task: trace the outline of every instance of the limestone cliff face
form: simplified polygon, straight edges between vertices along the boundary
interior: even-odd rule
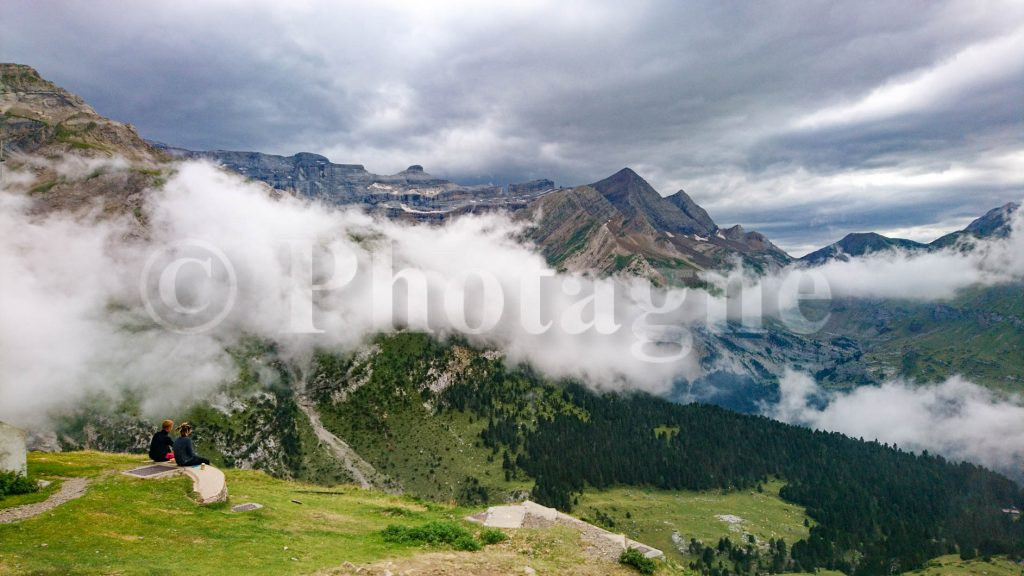
[[[146,143],[131,126],[102,117],[79,97],[43,79],[32,67],[16,64],[0,64],[0,139],[3,155],[3,170],[9,174],[16,171],[32,176],[27,181],[21,178],[6,182],[10,191],[27,193],[32,199],[35,212],[44,213],[57,210],[75,213],[98,213],[102,216],[139,214],[144,191],[161,181],[166,157]]]
[[[176,158],[205,159],[221,164],[231,170],[281,190],[288,191],[300,196],[336,205],[359,205],[374,213],[401,220],[439,222],[460,214],[521,209],[531,201],[556,189],[550,179],[510,185],[507,190],[499,186],[464,186],[430,175],[419,164],[393,175],[380,175],[369,172],[361,164],[335,164],[320,154],[300,153],[288,157],[251,152],[225,151],[194,151],[157,144],[160,148]]]
[[[139,136],[133,127],[101,116],[80,97],[41,78],[33,68],[18,64],[0,63],[0,112],[3,116],[0,125],[0,135],[6,154],[36,154],[52,157],[70,153],[78,156],[95,157],[120,156],[130,160],[157,160],[160,155]]]

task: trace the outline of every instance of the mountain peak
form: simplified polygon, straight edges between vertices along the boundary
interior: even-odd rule
[[[23,64],[0,63],[0,135],[5,151],[47,155],[70,154],[87,157],[119,155],[131,159],[152,160],[155,151],[142,140],[131,126],[102,117],[80,97],[42,78],[34,68]]]
[[[973,238],[987,238],[991,237],[1000,238],[1008,236],[1010,232],[1013,214],[1019,209],[1020,205],[1014,202],[1010,202],[990,210],[980,217],[971,222],[967,227],[962,230],[950,233],[935,240],[930,245],[934,250],[952,246],[963,240],[968,242]]]
[[[634,179],[643,181],[643,178],[638,175],[634,170],[629,167],[625,167],[620,170],[607,179]]]
[[[1017,203],[1010,202],[991,210],[973,221],[964,229],[947,234],[927,244],[899,238],[892,238],[873,232],[861,232],[849,233],[839,241],[803,256],[800,261],[813,265],[819,265],[831,260],[847,261],[851,258],[877,252],[897,250],[913,251],[922,250],[940,250],[965,242],[965,250],[972,246],[970,240],[979,238],[1004,237],[1010,233],[1012,215],[1021,206]]]
[[[605,179],[590,185],[602,195],[623,217],[623,228],[627,233],[646,235],[650,238],[660,238],[673,246],[673,250],[681,250],[690,261],[699,262],[703,265],[714,265],[713,258],[708,258],[707,245],[716,245],[718,249],[762,256],[777,262],[788,262],[790,257],[758,234],[745,232],[740,226],[726,231],[726,236],[715,236],[719,228],[707,213],[682,190],[669,197],[662,197],[654,188],[628,166]],[[697,243],[705,247],[700,249],[693,248]]]
[[[862,240],[871,241],[869,240],[888,239],[888,238],[875,232],[853,232],[847,234],[844,238],[840,240],[840,243]]]
[[[668,197],[667,200],[677,207],[696,224],[692,233],[698,234],[704,236],[708,236],[714,233],[718,227],[706,211],[693,200],[684,190],[680,189],[674,194]]]
[[[847,261],[852,257],[862,256],[873,253],[898,250],[913,251],[926,249],[927,245],[901,238],[892,238],[873,232],[856,232],[848,234],[837,242],[806,255],[799,260],[814,265],[819,265],[831,260]]]
[[[1003,235],[1004,232],[1008,233],[1009,224],[1013,213],[1019,208],[1019,204],[1013,202],[1009,202],[997,208],[992,209],[981,217],[971,222],[965,229],[967,231],[979,236],[984,236],[994,234]]]
[[[690,221],[675,205],[660,196],[654,188],[634,171],[627,167],[604,179],[589,185],[603,196],[625,217],[628,229],[635,232],[650,233],[657,231],[667,231],[673,233],[685,233],[682,226]]]
[[[48,123],[55,124],[77,116],[97,116],[96,111],[76,95],[42,78],[34,68],[26,65],[11,63],[0,63],[0,111],[11,116],[23,117]]]
[[[45,82],[34,68],[28,65],[13,63],[0,63],[0,73],[5,83],[19,78],[21,82]]]

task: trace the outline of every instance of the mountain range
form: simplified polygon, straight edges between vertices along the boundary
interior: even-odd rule
[[[320,349],[306,367],[282,359],[277,342],[246,336],[226,351],[238,374],[211,398],[200,398],[174,417],[198,423],[197,440],[221,466],[260,468],[279,476],[329,484],[346,481],[438,500],[477,504],[520,498],[527,492],[544,503],[570,510],[582,493],[618,485],[666,490],[756,491],[775,478],[787,483],[780,496],[805,508],[814,522],[803,539],[789,538],[783,565],[795,569],[833,568],[852,574],[889,574],[895,566],[909,570],[940,554],[1024,553],[1024,524],[1006,517],[1002,507],[1024,505],[1024,493],[1008,478],[976,466],[748,415],[779,399],[779,375],[794,365],[833,389],[878,384],[893,376],[930,381],[965,372],[992,389],[1020,391],[1024,378],[1024,314],[1019,284],[972,288],[944,301],[848,298],[833,300],[827,325],[815,334],[800,334],[772,321],[755,331],[727,327],[694,331],[703,378],[678,384],[665,399],[638,394],[598,394],[571,380],[550,380],[526,366],[506,365],[500,352],[472,346],[457,337],[442,340],[412,332],[377,335],[352,355]],[[507,187],[463,186],[428,175],[419,165],[393,175],[376,175],[355,164],[335,164],[308,152],[287,157],[248,152],[192,151],[144,141],[130,126],[101,117],[81,99],[47,81],[26,65],[0,64],[0,137],[7,166],[32,173],[33,181],[23,186],[36,214],[65,213],[134,220],[133,234],[144,239],[149,225],[142,207],[148,193],[160,188],[180,158],[209,159],[252,180],[274,196],[290,195],[335,205],[354,205],[394,219],[438,223],[460,214],[505,210],[522,224],[522,242],[535,246],[554,268],[605,275],[637,275],[665,285],[701,285],[700,272],[742,266],[753,273],[775,271],[796,261],[757,232],[721,227],[682,190],[665,198],[628,167],[589,185],[560,187],[545,179]],[[54,447],[136,451],[146,442],[149,422],[130,393],[124,399],[90,398],[58,418]],[[1003,236],[1016,205],[1009,204],[928,245],[869,234],[853,235],[800,260],[806,266],[888,250],[919,251],[951,246],[970,251],[972,239]],[[709,562],[693,565],[704,574],[720,574],[713,552]],[[124,157],[116,167],[91,160]]]
[[[628,167],[597,183],[561,189],[550,180],[542,179],[507,186],[464,186],[429,175],[417,164],[395,175],[376,175],[357,164],[336,164],[317,154],[301,153],[286,157],[250,152],[222,151],[192,151],[153,142],[154,147],[176,158],[211,160],[245,176],[305,198],[337,205],[359,205],[373,213],[404,220],[438,222],[463,214],[502,210],[534,223],[527,236],[538,244],[551,264],[563,268],[611,273],[625,270],[663,281],[696,278],[695,272],[729,263],[736,257],[760,267],[784,265],[792,259],[757,232],[746,232],[739,226],[723,229],[716,225],[709,215],[682,190],[665,198]]]
[[[959,245],[969,248],[973,240],[985,238],[1002,238],[1009,234],[1012,215],[1019,208],[1019,204],[1011,202],[991,210],[973,221],[964,229],[946,234],[927,244],[904,239],[887,237],[876,233],[851,233],[835,243],[805,255],[798,260],[813,266],[833,260],[847,261],[851,258],[869,254],[890,251],[918,252],[939,250]]]
[[[413,165],[394,175],[376,175],[357,164],[334,164],[322,155],[305,152],[286,157],[255,152],[229,151],[194,151],[155,142],[146,143],[174,158],[210,160],[244,176],[298,196],[335,205],[356,205],[390,218],[424,222],[442,222],[461,214],[505,211],[530,223],[527,237],[538,245],[550,263],[557,268],[611,274],[623,272],[644,276],[663,284],[699,285],[697,272],[740,264],[761,273],[796,262],[812,266],[879,252],[900,250],[908,252],[942,249],[978,238],[1003,237],[1008,234],[1011,216],[1020,205],[1012,202],[991,210],[962,230],[949,233],[927,244],[870,233],[851,233],[835,243],[794,259],[762,234],[736,225],[723,229],[683,189],[664,197],[631,168],[625,168],[602,180],[587,185],[560,187],[546,178],[504,187],[487,185],[465,186],[427,174],[421,165]]]
[[[195,151],[143,140],[131,126],[101,116],[81,98],[44,79],[30,66],[0,63],[0,137],[4,153],[17,165],[19,156],[57,158],[67,154],[83,157],[122,157],[137,163],[160,164],[175,159],[205,159],[289,194],[337,205],[360,205],[370,211],[398,219],[439,222],[460,214],[504,210],[532,223],[527,237],[537,243],[551,264],[563,269],[636,273],[664,283],[696,284],[697,272],[741,263],[760,272],[785,265],[795,260],[761,234],[738,225],[722,229],[683,189],[664,197],[632,169],[625,168],[596,183],[565,188],[543,179],[507,186],[464,186],[428,174],[418,164],[394,175],[374,175],[358,164],[336,164],[317,154],[299,153],[289,157],[241,151]],[[966,239],[1005,235],[1016,203],[993,209],[961,231],[950,233],[926,245],[871,233],[855,233],[797,260],[812,265],[888,249],[916,250],[944,248]],[[79,209],[89,198],[109,198],[107,209],[114,211],[138,204],[141,191],[155,180],[142,169],[129,176],[102,174],[89,184],[66,185],[52,168],[40,167],[35,196],[40,209]]]
[[[192,151],[144,141],[132,127],[100,116],[77,96],[41,78],[35,70],[25,65],[1,64],[0,69],[0,134],[8,166],[31,165],[36,177],[30,191],[36,211],[93,211],[98,200],[105,214],[127,214],[136,221],[136,235],[145,235],[146,221],[140,207],[147,189],[159,187],[177,158],[198,158],[213,161],[267,186],[267,194],[288,194],[334,205],[353,205],[391,218],[439,223],[455,215],[502,210],[524,224],[524,242],[534,244],[554,268],[591,273],[638,275],[664,285],[702,285],[701,272],[741,265],[755,272],[774,270],[794,262],[810,266],[886,250],[923,251],[958,245],[967,251],[973,239],[1006,236],[1016,203],[993,209],[963,229],[925,244],[868,233],[851,235],[796,261],[762,235],[736,226],[722,228],[682,190],[665,198],[629,167],[590,185],[558,187],[548,179],[508,186],[464,186],[429,175],[418,165],[394,175],[375,175],[356,164],[333,164],[320,155],[305,153],[284,157],[251,152]],[[921,359],[932,365],[931,376],[943,377],[969,370],[983,383],[1003,389],[1010,382],[1024,382],[1024,371],[1013,358],[1021,340],[1014,327],[1021,321],[1013,305],[1002,304],[1014,294],[994,290],[1000,297],[936,302],[887,302],[880,306],[856,299],[834,301],[829,325],[816,335],[799,335],[769,322],[761,332],[697,332],[698,348],[705,377],[679,391],[679,398],[709,401],[744,410],[755,410],[761,400],[773,397],[772,387],[786,366],[802,366],[829,382],[877,383],[908,368],[901,356],[888,353],[896,339],[907,350],[941,347],[953,347],[942,335],[965,330],[972,334],[1007,328],[1010,337],[963,354],[942,353]],[[130,160],[125,170],[88,169],[76,179],[56,167],[57,160],[107,158],[115,155]],[[910,323],[907,314],[924,319]],[[940,310],[962,309],[951,315]],[[972,321],[979,313],[986,321]]]

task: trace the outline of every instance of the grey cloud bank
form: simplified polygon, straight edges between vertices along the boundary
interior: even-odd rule
[[[920,452],[925,450],[955,460],[968,460],[994,469],[1021,481],[1024,477],[1024,401],[1018,396],[1004,398],[961,377],[954,377],[942,382],[921,386],[897,380],[890,381],[876,387],[861,387],[849,392],[833,393],[823,391],[809,375],[791,370],[780,380],[781,402],[765,411],[767,415],[783,421],[896,445],[903,449]]]
[[[898,231],[926,241],[1022,194],[1024,167],[1024,59],[1019,58],[1024,30],[1024,6],[1017,2],[801,3],[775,2],[744,6],[715,3],[530,2],[484,7],[470,2],[406,3],[198,3],[130,5],[119,3],[37,3],[7,2],[0,30],[0,59],[33,64],[45,76],[82,95],[102,113],[135,124],[145,137],[191,148],[243,149],[286,154],[307,150],[389,174],[417,162],[435,173],[461,182],[518,181],[547,176],[562,184],[593,182],[629,164],[665,194],[684,188],[719,221],[759,229],[797,256],[856,230]]]
[[[31,425],[96,393],[142,392],[147,411],[203,397],[234,376],[235,368],[226,350],[246,335],[277,341],[284,358],[303,366],[315,348],[353,351],[374,334],[404,326],[444,335],[461,334],[475,344],[499,350],[513,363],[526,362],[551,377],[574,377],[602,390],[638,389],[664,394],[677,382],[701,376],[699,357],[688,348],[693,327],[716,329],[730,313],[727,301],[700,290],[655,290],[638,278],[595,279],[554,273],[539,254],[515,240],[519,228],[503,217],[463,217],[439,227],[376,220],[356,210],[333,209],[289,197],[273,200],[265,187],[201,162],[180,163],[162,190],[148,193],[144,208],[151,232],[148,240],[126,240],[129,223],[62,216],[32,217],[26,192],[32,181],[18,173],[7,174],[0,195],[0,304],[0,419]],[[954,249],[921,255],[887,254],[829,264],[813,271],[835,296],[888,297],[910,294],[920,298],[944,298],[967,286],[1024,280],[1024,211],[1017,211],[1010,237],[981,243],[967,255]],[[228,313],[208,330],[182,335],[157,324],[144,304],[164,278],[144,273],[154,256],[185,240],[215,247],[230,263],[234,278],[203,268],[201,254],[170,282],[186,315],[236,288]],[[744,283],[742,312],[784,318],[798,307],[797,285],[789,270],[774,276],[746,279],[740,271],[706,278],[723,289],[732,280]],[[67,162],[55,168],[72,179],[103,167],[102,162]],[[392,282],[403,269],[421,276],[427,305],[412,304],[416,282]],[[447,301],[452,288],[467,315],[461,319]],[[496,307],[499,321],[475,334]],[[343,274],[347,258],[358,264],[357,274]],[[472,276],[494,278],[492,293]],[[536,291],[522,288],[528,277],[537,277]],[[779,417],[803,423],[815,421],[792,417],[789,411]],[[657,307],[671,311],[664,315],[648,313]],[[652,349],[644,340],[670,345]],[[606,302],[589,296],[608,293]],[[552,329],[535,328],[551,321]]]
[[[618,281],[554,274],[541,256],[513,239],[519,228],[503,217],[465,217],[441,227],[407,225],[372,218],[356,210],[332,209],[292,198],[272,199],[265,188],[202,162],[181,163],[163,188],[148,195],[144,209],[150,230],[147,240],[127,240],[130,223],[55,215],[32,217],[26,179],[13,175],[0,192],[0,343],[0,419],[24,425],[37,424],[95,394],[121,395],[135,391],[148,403],[141,408],[147,412],[201,399],[236,376],[228,350],[249,336],[276,342],[286,360],[303,367],[317,348],[352,352],[374,335],[403,327],[444,336],[460,334],[476,345],[499,349],[511,363],[528,363],[552,377],[576,377],[599,389],[637,389],[664,393],[675,379],[696,377],[699,360],[685,346],[686,325],[709,320],[702,298],[684,306],[683,292],[671,295],[677,303],[669,320],[656,318],[651,285],[638,279]],[[669,363],[644,342],[672,344]],[[532,276],[534,290],[522,288]]]

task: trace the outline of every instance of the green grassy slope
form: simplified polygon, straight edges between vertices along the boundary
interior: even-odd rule
[[[1016,283],[992,287],[967,289],[946,301],[922,302],[910,300],[841,300],[833,303],[830,320],[824,332],[817,336],[826,338],[838,334],[856,339],[865,350],[863,362],[878,380],[900,375],[922,382],[935,382],[959,374],[979,384],[999,390],[1024,392],[1024,286]]]
[[[533,481],[521,474],[506,476],[503,466],[503,454],[484,446],[480,434],[487,424],[486,420],[470,412],[445,408],[440,401],[441,390],[460,379],[477,377],[497,363],[457,344],[441,345],[422,334],[400,334],[378,339],[371,355],[351,359],[321,353],[311,379],[324,426],[346,441],[381,472],[398,481],[405,490],[423,497],[444,501],[455,500],[462,504],[504,500],[525,493],[532,487]]]
[[[685,547],[692,537],[708,545],[712,545],[726,536],[735,542],[746,542],[748,535],[753,535],[759,546],[767,545],[769,539],[783,539],[789,545],[808,536],[808,527],[804,525],[805,520],[812,524],[802,507],[782,500],[778,495],[782,482],[769,482],[762,492],[751,491],[705,492],[656,490],[624,487],[610,490],[584,492],[574,510],[576,514],[589,521],[661,549],[670,557],[682,562],[687,559],[678,549],[678,541]]]
[[[994,557],[988,561],[979,559],[965,561],[954,555],[946,555],[929,562],[923,569],[905,573],[914,576],[973,576],[977,575],[992,576],[1018,576],[1024,573],[1024,565],[1012,561],[1004,557]]]
[[[634,572],[588,555],[576,532],[568,528],[511,530],[507,541],[473,552],[386,542],[380,531],[390,524],[417,526],[433,521],[454,522],[476,533],[478,528],[459,519],[475,510],[343,486],[328,488],[276,479],[257,471],[225,470],[231,495],[229,503],[199,508],[191,499],[189,481],[182,477],[144,481],[118,473],[141,463],[140,456],[86,451],[54,454],[30,453],[30,476],[58,481],[48,490],[55,491],[61,478],[87,477],[92,480],[86,495],[36,517],[14,524],[0,525],[0,574],[68,574],[169,575],[186,571],[191,574],[382,574],[386,571],[434,574],[523,574],[527,565],[539,573],[626,576]],[[596,509],[615,521],[615,528],[659,546],[671,529],[709,541],[738,533],[714,516],[728,514],[743,516],[742,530],[760,539],[803,534],[803,510],[777,499],[778,483],[768,483],[763,493],[675,493],[630,489],[588,493],[580,501],[581,512]],[[965,562],[954,556],[944,556],[912,574],[926,576],[973,574],[1016,576],[1021,568],[1003,557]],[[658,574],[686,574],[684,556],[659,567]],[[231,513],[230,504],[259,501],[266,508],[246,513]],[[0,509],[25,503],[23,498],[0,499]]]
[[[190,482],[183,477],[148,481],[123,475],[119,472],[139,465],[145,460],[137,455],[85,451],[47,454],[29,453],[30,477],[56,481],[49,493],[57,489],[61,478],[86,477],[92,481],[85,495],[33,518],[12,524],[0,524],[0,575],[87,574],[147,575],[298,574],[375,574],[412,572],[439,574],[522,574],[526,565],[541,573],[587,576],[606,575],[627,576],[633,572],[588,553],[575,530],[568,528],[506,530],[508,539],[473,552],[458,552],[446,546],[387,542],[381,531],[391,524],[413,527],[436,521],[458,525],[478,536],[481,527],[461,519],[478,511],[343,485],[329,488],[272,478],[259,471],[225,469],[230,495],[228,503],[197,507],[190,495]],[[229,507],[248,501],[265,505],[259,510],[234,514]],[[0,510],[27,502],[25,498],[0,498]],[[662,564],[657,574],[684,574],[683,570]]]
[[[185,570],[192,574],[305,574],[351,562],[356,564],[416,553],[418,548],[384,542],[379,532],[389,524],[417,525],[434,520],[459,522],[474,531],[475,527],[460,520],[469,510],[344,486],[328,488],[274,479],[259,471],[226,470],[231,503],[200,507],[190,499],[191,483],[183,477],[144,481],[117,473],[142,463],[139,456],[91,452],[30,454],[30,474],[35,478],[89,477],[93,480],[85,496],[32,519],[0,527],[0,574],[173,574]],[[229,504],[258,501],[266,508],[246,513],[231,513]],[[3,499],[0,508],[20,503],[15,499]]]

